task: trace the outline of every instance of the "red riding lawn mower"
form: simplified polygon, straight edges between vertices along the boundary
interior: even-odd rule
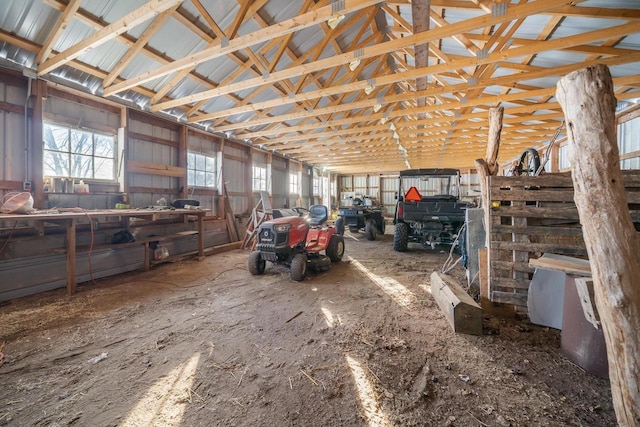
[[[326,224],[328,216],[328,208],[323,205],[312,205],[309,210],[298,207],[286,211],[292,215],[279,217],[263,223],[260,227],[257,236],[256,250],[251,253],[248,258],[248,269],[252,275],[260,275],[264,273],[267,261],[288,266],[290,270],[291,280],[302,281],[309,269],[320,271],[330,268],[331,262],[338,262],[342,259],[345,247],[343,238],[336,228]],[[324,251],[325,255],[320,254]]]

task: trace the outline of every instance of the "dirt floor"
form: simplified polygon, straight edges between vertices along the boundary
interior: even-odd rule
[[[0,368],[0,426],[435,426],[615,426],[608,381],[591,376],[559,354],[559,332],[519,320],[484,317],[484,336],[455,335],[430,294],[429,274],[443,266],[448,254],[411,245],[408,253],[392,252],[392,226],[387,234],[369,242],[360,234],[347,234],[345,258],[325,273],[309,275],[303,283],[290,281],[287,270],[268,264],[265,276],[250,276],[246,266],[247,252],[239,250],[196,260],[160,265],[147,272],[132,273],[80,286],[76,295],[69,297],[61,290],[13,301],[0,307],[0,345],[4,342],[4,363]],[[457,266],[452,275],[464,282],[464,270]]]

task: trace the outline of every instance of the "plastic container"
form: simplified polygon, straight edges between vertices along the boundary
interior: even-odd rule
[[[22,214],[27,213],[33,210],[33,198],[29,192],[10,192],[5,195],[2,200],[2,205],[0,208],[0,213],[9,214]]]
[[[165,259],[169,257],[169,252],[167,247],[163,246],[158,246],[154,251],[154,259],[156,260],[160,260]]]
[[[79,183],[74,185],[74,191],[77,193],[86,194],[89,192],[88,185],[83,182],[85,181],[81,180],[80,179]]]

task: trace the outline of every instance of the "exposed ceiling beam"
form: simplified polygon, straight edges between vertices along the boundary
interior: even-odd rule
[[[172,15],[179,6],[180,5],[175,5],[175,6],[163,12],[146,28],[144,32],[137,40],[127,51],[118,62],[111,70],[107,76],[103,81],[103,87],[112,84],[119,75],[133,59],[136,55],[140,53],[150,40]]]
[[[134,87],[163,76],[228,54],[277,37],[292,33],[328,20],[334,13],[332,6],[325,6],[313,11],[243,36],[231,40],[224,46],[220,44],[205,49],[197,53],[175,61],[126,81],[104,89],[105,96],[109,96]],[[344,0],[344,8],[338,12],[342,13],[350,13],[376,4],[377,0]]]
[[[44,43],[35,60],[36,64],[41,64],[43,60],[47,59],[51,53],[53,47],[60,37],[64,32],[80,6],[82,0],[71,0],[68,4]]]
[[[621,56],[589,61],[530,72],[525,74],[521,73],[479,81],[474,84],[467,84],[449,85],[445,87],[437,87],[428,89],[422,93],[415,93],[404,95],[396,95],[382,98],[381,102],[396,102],[416,96],[431,96],[446,93],[457,92],[484,87],[488,84],[500,86],[507,86],[526,79],[530,80],[553,76],[561,76],[577,69],[601,63],[611,66],[640,61],[640,52],[635,51],[635,53]],[[251,121],[219,127],[221,131],[257,126],[273,122],[297,119],[316,113],[303,111],[267,119]],[[308,99],[321,96],[329,92],[337,94],[339,87],[333,90],[328,89],[300,94]],[[385,116],[383,114],[372,115],[372,119],[379,119]],[[444,68],[439,65],[427,68],[432,70],[436,67]],[[475,63],[473,59],[464,64],[471,64]],[[287,103],[286,99],[281,99],[280,103]],[[538,46],[544,44],[541,42],[531,47]],[[499,54],[495,55],[502,59]],[[531,52],[530,49],[524,52]],[[405,72],[409,74],[413,72]]]
[[[317,61],[313,63],[291,68],[271,74],[268,78],[257,78],[202,92],[152,106],[152,111],[158,111],[196,102],[200,100],[252,88],[266,84],[270,84],[286,78],[291,78],[313,72],[348,64],[355,59],[361,60],[393,52],[406,47],[424,43],[495,24],[520,18],[563,5],[556,0],[537,0],[537,1],[521,5],[510,7],[505,15],[499,16],[485,15],[448,25],[444,27],[435,28],[429,31],[398,39]],[[420,73],[427,70],[420,69]],[[412,75],[411,80],[416,78]]]
[[[85,53],[90,50],[95,48],[146,21],[152,17],[182,3],[183,0],[150,0],[145,4],[132,12],[117,20],[71,47],[38,65],[38,75],[41,76],[46,74]]]

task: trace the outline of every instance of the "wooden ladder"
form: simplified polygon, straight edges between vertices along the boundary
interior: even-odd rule
[[[246,227],[246,234],[245,234],[242,246],[244,248],[254,249],[256,245],[256,235],[262,223],[271,219],[273,213],[270,200],[269,195],[266,191],[260,191],[260,199],[252,211],[252,213]]]

